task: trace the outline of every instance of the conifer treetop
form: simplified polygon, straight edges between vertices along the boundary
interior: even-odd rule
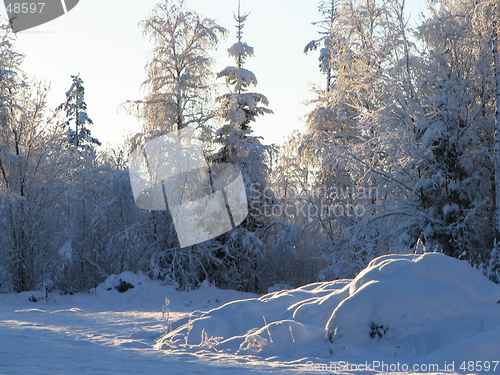
[[[78,75],[71,75],[72,81],[71,87],[66,93],[66,102],[63,103],[56,109],[57,111],[64,110],[67,118],[63,125],[68,128],[67,142],[77,149],[89,149],[93,145],[101,145],[101,143],[98,139],[91,137],[91,132],[85,125],[92,125],[93,122],[87,114],[87,105],[85,101],[85,89],[83,85],[83,81],[78,73]],[[70,128],[72,123],[75,125],[75,129]]]

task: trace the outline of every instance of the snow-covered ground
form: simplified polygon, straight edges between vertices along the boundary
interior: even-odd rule
[[[441,373],[454,369],[455,373],[500,374],[500,287],[488,281],[481,273],[463,262],[439,254],[429,253],[422,256],[387,256],[376,259],[354,280],[317,283],[292,290],[274,292],[263,296],[220,290],[208,285],[194,291],[180,292],[138,275],[127,273],[112,277],[88,294],[62,295],[52,291],[46,301],[44,292],[28,292],[15,295],[0,295],[0,374],[183,374],[320,373],[356,373],[358,369],[364,373],[388,373],[407,370],[412,373]],[[116,288],[126,282],[135,287],[121,294]],[[350,372],[343,366],[350,364]]]

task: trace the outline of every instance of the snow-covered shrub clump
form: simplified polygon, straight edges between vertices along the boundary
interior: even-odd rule
[[[420,256],[410,255],[388,255],[375,259],[355,279],[311,284],[297,289],[275,292],[256,298],[232,302],[205,313],[194,313],[188,323],[163,336],[156,344],[156,349],[178,349],[195,351],[208,349],[237,354],[257,354],[267,358],[278,356],[283,359],[314,358],[331,361],[357,361],[405,358],[410,362],[426,358],[451,361],[469,360],[496,361],[500,344],[500,287],[464,262],[438,253],[427,253]]]

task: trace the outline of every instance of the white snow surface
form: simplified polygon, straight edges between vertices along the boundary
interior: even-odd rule
[[[89,293],[64,295],[52,290],[45,300],[45,292],[28,292],[0,296],[0,374],[190,374],[315,373],[325,371],[331,373],[357,373],[340,368],[344,364],[372,366],[365,374],[392,373],[381,367],[373,369],[373,364],[408,366],[410,373],[447,373],[453,363],[454,373],[500,374],[500,288],[464,262],[435,253],[420,255],[388,255],[376,259],[354,279],[315,283],[295,289],[277,291],[261,296],[233,291],[221,290],[206,284],[193,291],[179,292],[143,276],[127,272],[112,276]],[[162,311],[166,297],[169,301],[169,318],[172,323],[171,332],[165,332]],[[135,287],[121,294],[116,288],[126,283]],[[460,368],[464,361],[469,365],[474,361],[474,370]],[[414,365],[427,366],[426,371],[416,371]],[[483,371],[487,360],[490,371]],[[481,361],[482,372],[475,361]]]
[[[234,44],[227,50],[230,56],[237,58],[241,56],[253,56],[254,54],[254,49],[246,43],[244,42],[238,42]]]

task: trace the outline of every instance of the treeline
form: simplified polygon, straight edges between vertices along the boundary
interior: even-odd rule
[[[155,47],[146,68],[145,98],[124,103],[124,108],[140,118],[144,129],[119,150],[103,150],[90,131],[92,124],[84,98],[84,81],[73,75],[66,102],[53,111],[46,105],[47,86],[28,79],[22,68],[22,57],[13,47],[14,38],[7,25],[2,28],[0,51],[0,292],[50,288],[69,292],[89,290],[110,274],[130,270],[189,289],[208,279],[219,287],[261,292],[276,284],[296,286],[322,279],[351,278],[374,257],[391,252],[439,251],[469,262],[495,281],[499,281],[499,259],[500,141],[500,68],[498,46],[500,7],[495,0],[434,2],[416,30],[408,26],[402,1],[351,0],[344,2],[325,0],[320,3],[319,37],[305,46],[305,53],[319,52],[319,67],[325,74],[325,87],[316,87],[304,135],[296,131],[282,147],[264,145],[252,132],[252,124],[260,116],[272,114],[267,97],[251,90],[258,80],[248,68],[254,49],[245,42],[243,27],[249,15],[237,14],[236,43],[228,50],[235,63],[220,72],[212,72],[211,52],[228,31],[214,21],[189,10],[184,1],[166,0],[155,7],[151,16],[141,24],[144,33],[154,40]],[[243,224],[218,238],[181,249],[169,211],[144,211],[135,206],[128,173],[128,154],[145,142],[187,126],[197,127],[209,163],[233,163],[241,169],[247,190],[250,214]],[[217,93],[216,78],[225,79],[226,91]]]

